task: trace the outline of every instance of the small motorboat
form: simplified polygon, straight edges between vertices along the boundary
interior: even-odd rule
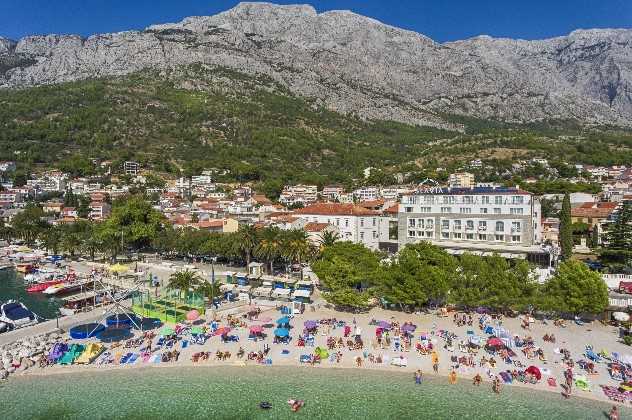
[[[25,327],[37,324],[39,321],[38,317],[23,304],[15,300],[10,300],[0,306],[0,322],[6,323],[10,329],[13,329]]]
[[[32,293],[42,292],[46,290],[48,288],[52,286],[54,286],[64,282],[61,280],[50,280],[52,281],[47,281],[39,283],[36,283],[26,289],[27,292]]]
[[[14,269],[14,266],[11,264],[0,264],[0,271],[11,270],[9,269]]]

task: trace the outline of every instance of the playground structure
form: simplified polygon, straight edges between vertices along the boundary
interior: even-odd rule
[[[166,323],[176,323],[184,321],[188,312],[192,310],[197,310],[202,317],[205,313],[205,303],[204,299],[201,295],[194,293],[185,293],[179,290],[170,290],[158,297],[152,296],[150,292],[138,292],[133,295],[132,300],[132,309],[134,313],[143,318],[156,318]]]

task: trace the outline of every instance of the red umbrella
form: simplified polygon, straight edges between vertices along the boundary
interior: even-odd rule
[[[504,346],[504,344],[500,339],[495,337],[492,337],[487,340],[487,345],[491,347],[500,347]]]
[[[261,333],[263,329],[264,328],[260,325],[254,325],[250,326],[250,332],[256,334]]]
[[[524,371],[527,373],[535,376],[537,380],[540,380],[542,376],[541,373],[541,372],[538,367],[534,366],[530,366]]]
[[[229,333],[232,330],[228,327],[220,327],[215,331],[214,335],[221,335]]]
[[[186,319],[190,321],[193,321],[198,319],[200,315],[199,311],[195,310],[188,311],[186,315]]]

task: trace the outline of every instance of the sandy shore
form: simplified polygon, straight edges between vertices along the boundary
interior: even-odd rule
[[[219,337],[212,337],[203,345],[192,344],[182,350],[180,344],[175,346],[181,353],[178,361],[156,364],[139,362],[133,365],[79,366],[54,366],[42,369],[33,368],[15,376],[51,375],[75,372],[86,372],[95,373],[99,371],[152,368],[169,368],[207,366],[264,367],[246,359],[237,359],[236,354],[241,346],[246,352],[262,350],[264,342],[271,346],[269,356],[273,366],[292,366],[307,369],[323,369],[332,368],[377,370],[387,372],[410,372],[412,382],[412,372],[421,368],[425,375],[433,375],[430,355],[418,355],[414,348],[407,352],[396,352],[393,348],[374,348],[375,327],[369,325],[371,319],[402,322],[411,321],[417,325],[416,338],[423,332],[434,330],[447,330],[456,334],[455,344],[466,336],[467,330],[474,330],[477,335],[487,338],[478,327],[478,318],[474,317],[474,327],[456,327],[450,318],[442,318],[435,315],[417,314],[410,315],[392,311],[374,310],[367,314],[354,315],[325,309],[311,310],[295,317],[291,321],[293,339],[289,345],[272,344],[272,328],[266,329],[268,337],[257,342],[247,340],[248,328],[234,329],[230,334],[236,334],[241,338],[239,343],[221,343]],[[579,360],[587,344],[591,344],[597,353],[602,349],[622,355],[632,353],[631,349],[618,341],[615,328],[596,323],[580,326],[569,323],[566,329],[538,323],[532,325],[530,331],[522,330],[519,319],[503,319],[503,326],[513,334],[532,337],[543,350],[547,359],[546,364],[536,359],[528,360],[519,349],[514,348],[518,360],[526,366],[533,365],[550,370],[550,376],[544,376],[538,384],[528,385],[514,381],[512,385],[550,392],[562,393],[559,384],[563,382],[563,367],[560,355],[554,352],[555,347],[568,349],[575,360]],[[297,339],[303,328],[304,320],[335,318],[359,327],[365,344],[364,351],[342,349],[343,356],[340,362],[325,360],[313,367],[299,364],[299,355],[312,353],[315,347],[296,347]],[[597,375],[586,375],[590,382],[590,392],[574,390],[572,398],[578,397],[604,401],[609,401],[598,385],[619,385],[608,376],[606,363],[596,364]],[[436,346],[440,359],[438,376],[447,376],[451,370],[450,355],[464,356],[456,350],[453,354],[443,348],[444,340],[436,336]],[[368,359],[364,359],[364,352],[391,358],[402,355],[408,359],[408,366],[404,367],[370,363]],[[474,368],[461,367],[457,370],[459,381],[468,381],[479,372],[485,381],[484,387],[489,387],[487,369],[477,364]],[[204,352],[228,351],[232,353],[231,360],[219,361],[213,356],[206,361],[193,363],[190,358],[195,352]],[[315,346],[326,347],[327,335],[322,334],[322,326],[315,339]],[[497,359],[496,367],[491,369],[492,374],[514,368]],[[555,333],[557,340],[555,344],[544,342],[541,337],[546,333]],[[269,317],[275,320],[280,317],[279,311],[269,310],[262,313],[260,317]],[[343,328],[330,330],[330,336],[339,337],[343,336]],[[553,388],[547,384],[547,377],[554,377],[559,385]],[[356,367],[356,357],[362,357],[364,362],[361,368]],[[482,348],[475,360],[487,355]],[[288,355],[281,355],[282,348],[290,351]],[[135,350],[122,348],[115,351],[127,352]],[[575,371],[581,374],[586,374],[576,366]]]

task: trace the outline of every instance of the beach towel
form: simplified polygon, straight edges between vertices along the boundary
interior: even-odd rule
[[[128,364],[135,364],[137,361],[139,357],[139,355],[138,353],[134,353],[128,358],[127,363]]]
[[[142,357],[142,361],[145,363],[147,363],[150,359],[151,358],[151,354],[149,353],[144,353]]]
[[[183,349],[187,348],[189,343],[188,340],[183,340],[181,344],[181,348]]]
[[[556,379],[554,378],[548,378],[547,380],[547,384],[552,387],[556,387],[557,386],[556,381]]]
[[[121,358],[120,363],[121,364],[126,364],[131,356],[134,354],[130,352],[129,351],[126,355]]]
[[[511,384],[513,379],[511,375],[507,372],[500,372],[499,374],[505,383]]]

